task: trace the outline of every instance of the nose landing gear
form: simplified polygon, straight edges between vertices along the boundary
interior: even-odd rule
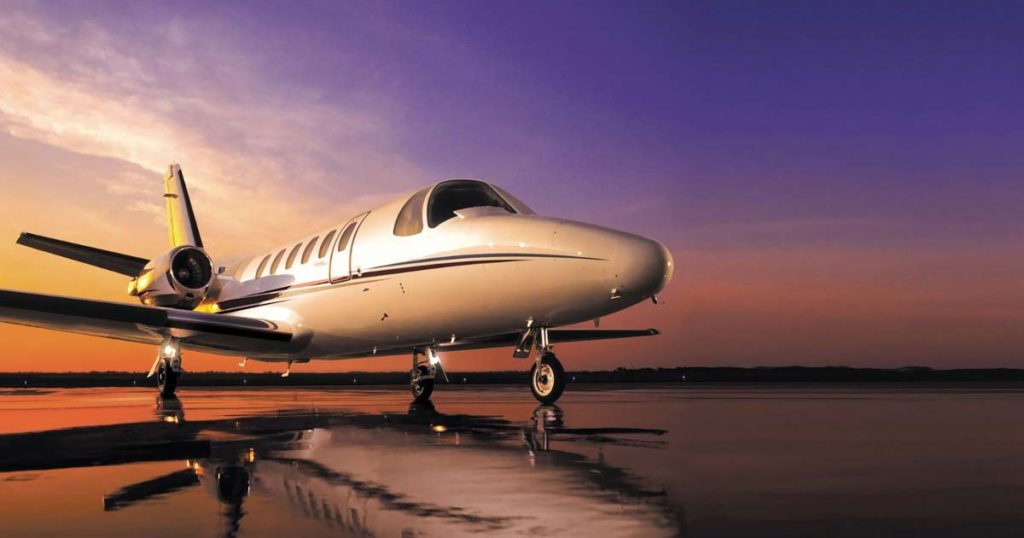
[[[540,402],[547,405],[554,404],[560,397],[565,389],[566,381],[566,375],[564,369],[551,348],[547,327],[538,327],[533,338],[537,347],[537,358],[531,370],[530,377],[530,385],[533,396]]]

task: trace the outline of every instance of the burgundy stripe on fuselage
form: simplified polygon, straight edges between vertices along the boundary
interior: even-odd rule
[[[319,280],[311,282],[297,284],[251,295],[223,301],[218,303],[222,313],[260,306],[266,302],[282,297],[286,292],[303,291],[315,291],[308,288],[330,284],[331,280]],[[434,269],[446,268],[458,266],[504,263],[524,260],[468,260],[464,261],[442,263],[366,271],[354,277],[347,276],[337,280],[332,283],[342,283],[357,279],[392,275]]]

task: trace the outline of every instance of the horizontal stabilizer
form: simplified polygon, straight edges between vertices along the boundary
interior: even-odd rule
[[[137,277],[149,261],[145,259],[55,239],[28,233],[22,233],[17,241],[18,244],[97,267],[132,277]]]

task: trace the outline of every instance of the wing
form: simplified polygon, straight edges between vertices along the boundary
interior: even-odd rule
[[[653,336],[661,333],[656,329],[600,330],[576,329],[549,329],[549,339],[552,344],[573,342]],[[519,332],[502,334],[476,338],[459,339],[454,341],[447,341],[436,344],[438,351],[457,351],[505,347],[514,348],[518,346],[522,336]],[[409,344],[397,347],[378,348],[375,352],[360,352],[330,358],[360,358],[404,354],[409,353],[412,348]]]
[[[550,329],[548,333],[551,344],[586,341],[627,338],[658,335],[659,331],[655,329],[630,329],[624,330],[606,329]],[[518,333],[509,333],[488,337],[460,340],[437,345],[438,349],[454,351],[502,347],[516,347],[522,336]]]
[[[167,333],[180,338],[186,348],[235,353],[285,351],[292,341],[292,331],[274,322],[231,315],[214,314],[111,302],[0,290],[0,322],[50,329],[135,342],[158,344]]]

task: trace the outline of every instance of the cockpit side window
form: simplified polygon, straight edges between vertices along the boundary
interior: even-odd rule
[[[488,185],[482,182],[467,180],[452,180],[438,184],[434,189],[428,204],[428,226],[432,228],[456,216],[455,211],[463,209],[478,207],[494,207],[502,209],[510,213],[516,212],[507,202]]]
[[[516,213],[524,215],[537,215],[534,211],[520,200],[503,189],[493,184],[492,188],[508,203],[515,209]]]
[[[423,228],[422,215],[424,201],[429,189],[424,189],[411,196],[401,209],[396,220],[393,232],[395,236],[409,236],[417,234],[421,232]]]

